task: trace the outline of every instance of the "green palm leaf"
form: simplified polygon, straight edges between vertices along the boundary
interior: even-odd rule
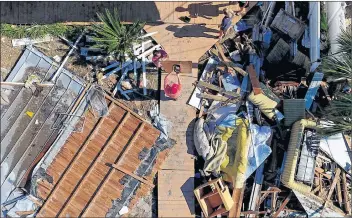
[[[118,11],[115,7],[112,14],[107,8],[104,13],[97,13],[97,15],[102,24],[95,24],[92,29],[97,35],[92,39],[97,43],[93,47],[98,47],[106,49],[109,54],[113,54],[116,58],[119,57],[120,61],[124,61],[126,53],[132,58],[133,56],[133,44],[142,41],[138,38],[141,36],[141,31],[145,25],[138,21],[130,25],[124,25],[122,24],[118,15]]]

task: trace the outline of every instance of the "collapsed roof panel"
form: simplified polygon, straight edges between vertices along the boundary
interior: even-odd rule
[[[140,181],[124,172],[129,172],[140,178],[144,176],[148,179],[152,179],[158,167],[155,163],[156,159],[160,152],[160,148],[156,142],[160,132],[128,109],[115,101],[107,100],[109,107],[109,115],[101,118],[96,118],[90,110],[85,113],[86,122],[82,133],[73,133],[69,136],[60,150],[46,169],[47,178],[53,178],[50,182],[43,177],[37,180],[37,196],[46,200],[37,217],[60,216],[116,216],[118,211],[124,206],[128,206],[134,195],[138,197],[147,193],[151,189],[145,184],[141,185]],[[158,159],[158,163],[166,157],[161,153],[162,157]]]
[[[83,83],[71,73],[64,69],[60,73],[54,86],[46,87],[36,96],[30,88],[17,86],[8,95],[12,103],[9,105],[1,105],[1,191],[2,195],[1,202],[5,201],[13,189],[20,184],[23,177],[47,141],[57,136],[58,132],[51,128],[55,120],[58,113],[67,113],[75,102],[75,100],[83,88]],[[58,67],[57,64],[37,50],[32,47],[27,47],[8,77],[5,81],[18,82],[23,82],[27,79],[29,75],[35,75],[39,77],[42,82],[49,80]]]

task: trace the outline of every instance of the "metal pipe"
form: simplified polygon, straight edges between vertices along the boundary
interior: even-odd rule
[[[66,56],[64,60],[61,64],[57,71],[54,74],[51,80],[51,81],[55,81],[56,78],[59,74],[63,68],[71,54],[72,54],[77,45],[83,36],[85,31],[83,31],[76,41],[74,45],[72,46],[70,51],[69,52]]]
[[[337,37],[341,34],[342,30],[346,30],[345,19],[345,8],[346,4],[343,2],[327,2],[327,9],[328,29],[328,33],[329,39],[331,46],[331,53],[335,53],[339,51],[339,46],[336,42]]]
[[[271,6],[269,12],[268,10],[267,18],[265,22],[264,27],[268,27],[269,23],[272,21],[274,13],[273,14],[276,4],[276,2],[271,2]]]
[[[309,2],[309,4],[310,16],[308,17],[309,21],[310,42],[310,56],[311,62],[313,62],[317,61],[320,57],[320,2]]]

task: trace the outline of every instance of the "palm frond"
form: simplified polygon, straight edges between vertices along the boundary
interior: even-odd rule
[[[96,37],[93,37],[93,39],[97,44],[92,47],[98,47],[106,49],[109,54],[114,54],[116,58],[119,57],[120,61],[124,61],[125,53],[129,55],[132,59],[133,55],[133,44],[140,41],[141,31],[144,25],[138,21],[130,25],[123,25],[120,20],[118,13],[118,11],[115,7],[112,14],[107,8],[104,13],[97,13],[97,15],[102,24],[97,24],[93,25],[92,30],[96,33]]]
[[[326,125],[322,126],[320,130],[322,134],[327,135],[335,134],[339,132],[348,132],[352,131],[352,94],[346,94],[344,95],[338,95],[336,100],[331,101],[331,104],[326,108],[324,112],[325,116],[324,115],[325,119],[329,122]]]
[[[334,78],[339,78],[344,77],[350,79],[352,78],[352,30],[348,30],[344,31],[344,29],[342,32],[336,40],[339,46],[338,55],[333,55],[329,56],[323,60],[322,65],[322,69],[325,75]]]

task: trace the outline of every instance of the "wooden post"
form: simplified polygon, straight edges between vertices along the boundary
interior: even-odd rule
[[[234,204],[232,208],[230,209],[229,213],[229,217],[239,217],[240,215],[243,199],[244,190],[245,186],[242,187],[244,188],[235,188],[232,195],[232,199],[234,200]]]
[[[247,69],[248,69],[248,71],[249,75],[253,90],[254,95],[257,95],[262,93],[262,90],[260,86],[259,80],[258,78],[255,70],[253,64],[250,64]]]
[[[291,198],[292,196],[292,192],[289,193],[289,194],[283,202],[280,207],[273,216],[274,218],[278,217],[278,216],[285,207]]]
[[[348,192],[347,185],[346,176],[345,172],[342,172],[342,180],[343,196],[343,202],[345,209],[348,214],[351,214],[351,207],[348,196]]]
[[[339,178],[339,181],[337,183],[337,197],[340,208],[342,208],[342,200],[341,185],[341,178]]]
[[[341,172],[340,168],[337,168],[333,182],[328,193],[325,203],[326,205],[326,202],[330,201],[331,196],[334,190],[339,179],[340,174]]]

